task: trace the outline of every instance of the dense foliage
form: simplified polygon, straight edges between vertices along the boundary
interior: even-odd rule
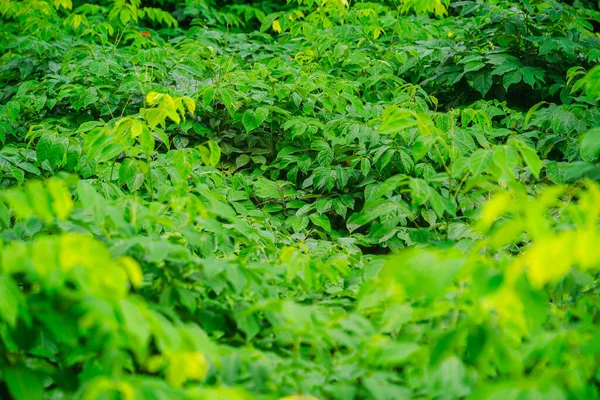
[[[0,397],[19,400],[52,399],[341,399],[600,399],[600,108],[600,13],[595,1],[504,1],[394,0],[373,2],[338,0],[252,1],[176,0],[0,0]]]

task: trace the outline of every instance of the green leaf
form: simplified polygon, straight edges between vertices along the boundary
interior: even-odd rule
[[[318,153],[317,158],[318,161],[321,166],[326,167],[330,166],[333,161],[334,157],[333,150],[330,148],[323,150]]]
[[[50,161],[50,159],[56,162],[55,156],[52,152],[53,135],[47,134],[43,134],[40,138],[36,146],[36,157],[37,161],[41,163],[46,160]]]
[[[270,204],[266,204],[263,208],[263,212],[264,211],[268,213],[275,213],[279,212],[283,210],[283,205],[282,205],[278,203],[268,203]]]
[[[394,342],[384,347],[386,348],[383,353],[378,360],[379,364],[388,366],[392,366],[401,365],[402,363],[419,349],[419,345],[415,343],[411,342]]]
[[[600,99],[600,65],[597,65],[589,71],[585,78],[586,82],[586,86],[585,90],[587,95],[594,99]]]
[[[526,115],[523,125],[524,128],[527,128],[529,123],[533,117],[534,113],[543,105],[548,104],[547,102],[543,101],[538,103],[537,103],[529,109]]]
[[[474,61],[465,64],[464,72],[466,73],[469,72],[473,72],[478,71],[485,67],[486,65],[485,63],[478,61]]]
[[[516,71],[519,67],[519,65],[512,63],[503,63],[505,64],[500,64],[493,69],[492,75],[497,75],[504,76],[511,72]]]
[[[138,171],[137,161],[133,159],[128,158],[123,161],[119,169],[119,177],[118,181],[121,185],[125,183],[134,178]]]
[[[269,114],[269,110],[267,108],[263,107],[258,107],[255,111],[255,117],[259,127],[265,120],[266,120]]]
[[[411,192],[411,197],[413,205],[418,206],[422,205],[429,199],[431,190],[430,186],[422,179],[411,178],[409,185]]]
[[[262,21],[260,28],[260,32],[265,32],[266,30],[270,29],[274,21],[280,17],[282,13],[270,13],[272,14],[267,15]]]
[[[127,25],[131,17],[131,15],[128,10],[124,9],[122,9],[119,14],[119,18],[123,25]]]
[[[154,150],[155,146],[155,141],[154,137],[148,129],[143,129],[140,135],[137,139],[143,151],[149,154]],[[113,157],[109,157],[109,159],[111,158]]]
[[[152,132],[153,136],[165,145],[166,149],[169,150],[170,148],[170,141],[168,136],[164,131],[160,129],[155,127],[153,131]],[[135,126],[136,126],[136,122],[140,122],[139,121],[135,121],[132,125],[132,133]],[[146,129],[148,128],[144,127],[143,126],[143,130],[148,130]],[[142,130],[138,131],[141,133],[143,131]]]
[[[10,216],[10,212],[8,208],[4,202],[0,199],[0,228],[3,229],[8,229],[11,225]],[[1,245],[0,248],[1,250]]]
[[[242,118],[242,122],[247,132],[249,132],[257,128],[259,125],[258,121],[256,117],[255,111],[250,109],[245,111]]]
[[[199,151],[202,161],[206,166],[216,167],[220,160],[221,154],[221,150],[217,143],[211,140],[206,143],[206,145],[201,145],[197,147]]]
[[[90,64],[89,68],[92,73],[98,76],[105,76],[109,74],[109,66],[107,62],[105,61],[94,61]]]
[[[416,140],[413,144],[412,151],[412,156],[414,161],[416,162],[423,158],[427,154],[433,143],[432,137],[428,136],[418,136]]]
[[[472,75],[472,78],[468,80],[469,85],[476,90],[484,97],[492,87],[492,75],[489,69],[479,71]]]
[[[493,166],[495,167],[494,174],[500,181],[506,182],[515,179],[515,169],[519,164],[520,159],[517,150],[511,146],[505,145],[503,146],[495,146],[493,150]]]
[[[64,181],[52,178],[45,181],[45,186],[50,198],[50,204],[54,215],[60,220],[65,220],[69,217],[74,206],[71,194]]]
[[[2,376],[10,393],[15,400],[21,400],[44,399],[44,388],[42,379],[38,374],[25,367],[11,367],[2,369]]]
[[[210,86],[204,90],[202,97],[204,107],[207,108],[211,107],[216,94],[216,90],[214,87]]]
[[[459,157],[453,160],[452,159],[451,169],[451,173],[453,177],[459,177],[466,173],[466,170],[469,166],[470,162],[470,158],[463,156],[459,156]]]
[[[14,328],[16,324],[19,312],[19,306],[21,294],[18,288],[13,280],[7,276],[0,275],[0,295],[2,300],[0,303],[0,319],[6,322],[10,327]],[[4,208],[6,207],[2,204]]]
[[[20,105],[17,101],[11,100],[6,105],[6,109],[8,113],[12,120],[12,121],[16,121],[19,115],[20,111]]]
[[[383,372],[375,372],[374,374],[366,376],[363,380],[365,388],[369,391],[369,395],[367,398],[375,400],[409,400],[415,397],[408,388],[389,382],[386,376]]]
[[[229,114],[232,116],[234,115],[238,106],[237,102],[236,101],[234,93],[232,90],[224,88],[220,88],[218,91],[221,97],[221,100],[227,109]]]
[[[160,125],[164,124],[164,121],[166,117],[166,115],[161,108],[155,108],[147,110],[144,114],[144,117],[148,125],[151,129],[155,128],[156,126],[160,124]]]
[[[243,331],[246,336],[246,340],[249,341],[253,339],[260,331],[261,328],[259,319],[257,317],[255,313],[249,314],[242,311],[237,313],[236,319],[236,323],[239,328]]]
[[[212,140],[208,142],[208,146],[210,153],[209,161],[208,165],[213,166],[211,167],[216,167],[220,160],[221,156],[221,150],[218,144]]]
[[[504,75],[503,78],[503,85],[505,90],[508,91],[508,88],[513,84],[519,83],[522,79],[522,74],[520,70],[515,70]]]
[[[131,347],[138,355],[143,356],[146,352],[146,348],[151,336],[151,327],[149,322],[147,321],[142,312],[143,307],[129,300],[124,299],[120,303],[120,312],[124,322],[123,327],[129,339],[132,343]]]
[[[517,147],[522,156],[525,163],[536,178],[539,178],[540,171],[542,166],[542,162],[539,157],[537,153],[534,149],[521,141],[517,141]]]
[[[388,194],[395,189],[408,183],[411,178],[403,174],[399,174],[391,177],[382,183],[379,184],[377,190],[372,197],[366,196],[368,200],[377,200]]]
[[[523,81],[528,84],[533,88],[535,84],[538,80],[540,82],[544,82],[544,70],[540,68],[525,67],[520,70],[523,76]]]
[[[580,161],[582,162],[574,162],[570,163],[564,162],[559,163],[555,162],[549,163],[546,168],[546,174],[551,181],[557,184],[571,182],[584,176],[594,170],[595,166],[587,162]]]
[[[485,171],[492,161],[493,157],[493,151],[484,149],[477,149],[471,156],[469,160],[469,168],[473,176],[478,176]]]
[[[331,227],[329,219],[326,215],[322,214],[311,214],[309,217],[312,222],[316,225],[324,229],[326,233],[331,233]]]
[[[382,134],[393,134],[412,127],[417,126],[418,122],[415,117],[413,111],[405,109],[402,109],[396,106],[389,106],[384,112],[382,118],[382,122],[379,128],[378,132]]]
[[[437,216],[441,218],[443,215],[445,208],[446,208],[443,200],[443,196],[441,195],[436,191],[432,188],[430,186],[429,195],[429,203],[431,207]]]
[[[363,158],[360,165],[361,173],[366,177],[369,173],[371,170],[371,163],[369,159],[367,158]]]
[[[246,154],[242,154],[236,158],[236,168],[238,168],[238,169],[244,166],[250,162],[250,156]]]
[[[62,163],[68,147],[68,139],[64,137],[60,138],[50,134],[46,134],[41,136],[36,146],[36,157],[39,163],[40,162],[48,161],[53,168],[59,167]]]
[[[341,201],[337,200],[333,200],[332,203],[334,209],[337,214],[344,218],[346,217],[347,211],[347,206],[344,205]]]
[[[585,161],[592,162],[596,161],[600,155],[600,128],[593,128],[587,132],[582,135],[580,150],[580,155]]]
[[[465,264],[465,258],[461,255],[459,251],[443,251],[419,249],[406,250],[387,261],[382,272],[382,278],[396,282],[404,287],[407,295],[415,300],[423,297],[427,299],[432,299],[442,294],[446,288],[450,285],[457,273]]]
[[[260,198],[265,199],[281,199],[282,195],[280,191],[277,183],[264,178],[260,178],[255,184],[255,195]]]
[[[346,223],[347,228],[351,232],[362,226],[367,224],[378,218],[386,216],[392,213],[396,213],[400,212],[406,216],[410,213],[407,203],[404,208],[390,201],[382,200],[378,201],[370,201],[366,202],[362,212],[352,214]]]

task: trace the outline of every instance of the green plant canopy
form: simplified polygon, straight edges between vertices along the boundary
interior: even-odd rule
[[[0,399],[29,400],[225,400],[600,399],[600,11],[595,1],[305,0],[0,0]]]

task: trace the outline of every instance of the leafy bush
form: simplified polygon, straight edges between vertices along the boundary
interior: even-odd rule
[[[585,2],[425,1],[348,2],[344,0],[258,1],[95,1],[0,0],[0,142],[0,397],[19,399],[300,399],[509,398],[599,399],[597,284],[600,261],[600,111],[598,12]]]

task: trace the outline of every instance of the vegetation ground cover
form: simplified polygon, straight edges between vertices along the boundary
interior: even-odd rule
[[[307,399],[600,399],[600,330],[599,326],[600,216],[600,11],[593,1],[307,0],[282,1],[150,0],[0,0],[0,399]]]

